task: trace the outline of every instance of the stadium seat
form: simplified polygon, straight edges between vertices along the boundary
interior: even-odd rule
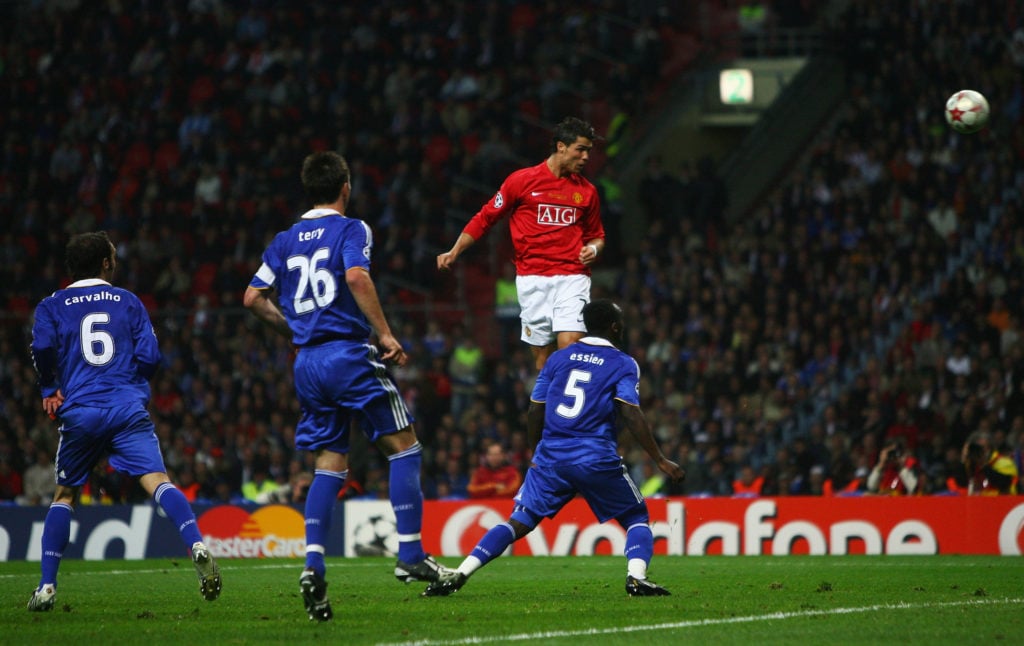
[[[154,168],[163,175],[166,176],[173,168],[177,167],[180,160],[180,152],[177,143],[172,140],[164,142],[158,146],[152,161]]]
[[[125,152],[120,171],[122,173],[137,173],[145,170],[152,164],[153,156],[148,144],[143,140],[138,140],[131,145]]]
[[[212,302],[216,300],[217,296],[213,287],[218,269],[218,265],[212,262],[208,262],[200,265],[193,274],[192,281],[192,289],[194,294],[199,295],[199,294],[206,295]]]

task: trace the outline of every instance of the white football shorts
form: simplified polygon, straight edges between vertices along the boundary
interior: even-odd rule
[[[563,275],[561,276],[517,276],[516,283],[518,297],[521,308],[522,341],[535,346],[545,346],[557,342],[557,333],[571,331],[586,332],[582,315],[582,307],[590,302],[591,278],[587,275]]]

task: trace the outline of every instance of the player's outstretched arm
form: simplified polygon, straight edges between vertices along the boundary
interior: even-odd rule
[[[674,481],[678,482],[685,478],[685,470],[676,463],[670,460],[664,455],[653,436],[651,429],[641,408],[621,401],[617,401],[618,412],[625,425],[630,431],[647,453],[656,463],[659,469],[667,475]]]
[[[282,336],[291,339],[292,333],[283,314],[277,305],[269,298],[269,290],[264,290],[249,286],[244,293],[243,300],[244,306],[269,325]]]
[[[449,270],[460,254],[474,243],[475,239],[467,233],[462,232],[450,250],[437,256],[437,266],[439,270]]]

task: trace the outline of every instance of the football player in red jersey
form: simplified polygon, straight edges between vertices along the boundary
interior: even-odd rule
[[[583,337],[585,332],[581,314],[583,306],[590,301],[590,268],[605,246],[597,189],[581,174],[597,137],[592,125],[580,119],[568,116],[554,128],[549,158],[539,164],[515,171],[506,178],[497,192],[466,225],[451,249],[437,257],[438,270],[448,270],[463,252],[500,220],[508,215],[517,276],[516,284],[521,311],[522,340],[531,346],[537,369],[541,368],[554,350],[565,347]]]

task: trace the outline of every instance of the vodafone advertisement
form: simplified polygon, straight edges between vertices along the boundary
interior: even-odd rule
[[[648,499],[656,553],[670,555],[905,554],[967,554],[1020,555],[1024,549],[1024,496],[999,497],[711,498]],[[613,521],[600,525],[583,500],[576,498],[554,519],[547,519],[512,547],[512,554],[543,556],[622,554],[626,532]],[[422,534],[425,550],[436,555],[465,556],[490,527],[507,519],[513,507],[510,499],[448,502],[426,501]],[[346,556],[375,553],[394,548],[394,518],[386,502],[346,502]]]
[[[1024,496],[987,497],[677,498],[648,500],[657,553],[666,555],[905,554],[967,554],[1020,555],[1024,549]],[[79,506],[74,515],[66,557],[91,560],[189,557],[173,524],[154,505],[114,506]],[[216,558],[295,558],[305,554],[304,525],[301,509],[283,505],[194,505],[198,527]],[[599,524],[581,499],[575,499],[553,520],[545,520],[529,535],[512,546],[516,555],[573,555],[622,554],[625,532],[614,522]],[[438,556],[464,556],[492,525],[506,520],[512,509],[511,499],[449,502],[426,501],[424,511],[423,542],[426,550]],[[393,511],[387,501],[349,501],[336,507],[327,542],[328,556],[394,555],[398,547]],[[47,508],[9,506],[0,512],[0,561],[40,559],[42,531]]]
[[[64,557],[90,560],[177,557],[188,558],[188,553],[177,530],[156,505],[78,506],[72,518],[70,541]],[[283,505],[193,505],[199,530],[214,556],[219,559],[244,558],[291,558],[305,556],[304,518],[301,509]],[[0,515],[0,561],[19,560],[39,561],[41,557],[41,539],[47,507],[12,507],[5,507]],[[328,555],[341,555],[343,542],[342,508],[339,504],[335,511],[334,522],[328,535],[327,550]]]

